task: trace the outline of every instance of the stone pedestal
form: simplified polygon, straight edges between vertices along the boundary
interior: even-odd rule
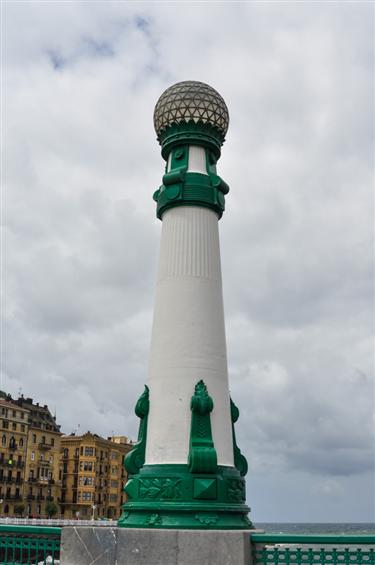
[[[210,530],[183,530],[133,529],[102,527],[63,527],[62,532],[61,565],[238,565],[251,565],[250,538],[250,531]]]

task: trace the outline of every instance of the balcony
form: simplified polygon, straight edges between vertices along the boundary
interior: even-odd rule
[[[35,495],[29,494],[26,496],[26,498],[28,501],[32,501],[35,500]]]
[[[22,500],[22,496],[19,494],[6,493],[4,497],[6,501],[7,500],[13,500],[17,501]]]
[[[30,477],[26,480],[30,483],[35,483],[39,480],[35,477]]]
[[[41,459],[40,457],[39,462],[39,464],[43,466],[49,466],[50,464],[51,463],[47,460]]]
[[[36,500],[39,501],[43,501],[45,500],[45,496],[43,495],[39,495],[41,494],[37,495]]]
[[[44,442],[45,443],[41,442],[43,443],[39,443],[39,449],[42,450],[51,450],[52,447],[51,444],[48,444]]]
[[[23,468],[25,464],[23,461],[17,461],[16,463],[16,467],[19,468]]]
[[[46,496],[46,501],[54,501],[54,497],[52,496]]]
[[[13,456],[11,454],[9,458],[4,458],[0,459],[0,466],[4,466],[10,468],[15,467],[17,462],[13,460]]]
[[[49,485],[54,485],[55,484],[55,480],[53,479],[49,479],[48,482]]]

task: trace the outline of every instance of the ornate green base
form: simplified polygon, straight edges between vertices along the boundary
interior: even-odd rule
[[[245,501],[245,481],[236,468],[232,467],[217,466],[217,472],[212,474],[206,473],[190,473],[188,465],[145,465],[140,470],[138,474],[131,476],[125,488],[129,500],[123,507],[123,513],[118,523],[118,527],[137,528],[200,529],[253,529],[252,523],[247,516],[250,510]]]

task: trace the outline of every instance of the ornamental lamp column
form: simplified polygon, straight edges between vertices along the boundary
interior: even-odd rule
[[[157,216],[162,222],[162,229],[152,334],[148,385],[136,404],[135,411],[140,420],[138,441],[124,461],[130,478],[124,488],[128,498],[118,525],[127,528],[249,529],[253,527],[248,517],[249,508],[245,502],[245,475],[247,471],[247,463],[236,443],[234,428],[239,413],[229,394],[218,224],[225,208],[225,197],[230,188],[217,173],[216,166],[229,124],[228,108],[218,92],[206,84],[194,81],[184,81],[171,86],[160,97],[154,110],[154,124],[162,155],[166,163],[162,184],[154,194]]]

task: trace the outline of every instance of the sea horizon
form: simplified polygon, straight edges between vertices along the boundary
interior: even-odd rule
[[[375,522],[253,522],[255,527],[263,530],[267,533],[288,534],[338,534],[345,535],[368,534],[375,534]]]

